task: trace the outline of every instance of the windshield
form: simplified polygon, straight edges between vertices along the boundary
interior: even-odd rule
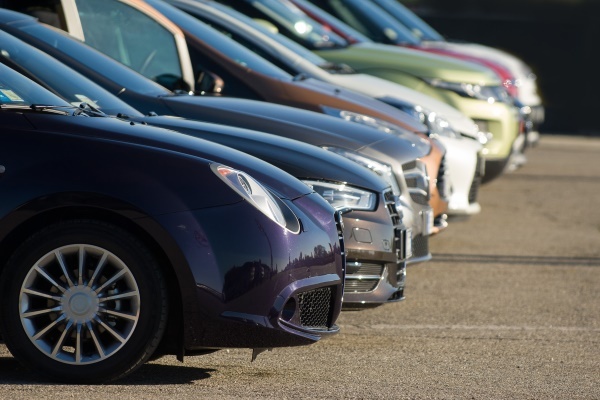
[[[197,19],[174,7],[161,1],[148,1],[149,4],[156,9],[181,28],[185,32],[186,36],[192,36],[207,44],[242,66],[272,77],[291,80],[291,76],[276,66],[252,52],[226,36]],[[190,47],[190,51],[195,50]]]
[[[348,47],[348,43],[342,38],[333,32],[325,28],[321,24],[307,16],[306,14],[293,4],[286,0],[220,0],[220,2],[228,5],[234,8],[252,18],[259,19],[265,19],[274,24],[282,34],[284,34],[302,45],[311,49],[340,48]]]
[[[372,42],[372,40],[332,15],[328,13],[319,7],[310,3],[308,0],[293,0],[294,3],[310,16],[313,18],[329,27],[349,41],[353,43],[367,43]]]
[[[108,114],[114,115],[118,113],[124,113],[130,115],[142,115],[134,109],[102,88],[73,70],[46,54],[0,30],[0,62],[16,67],[29,76],[75,106],[85,102],[99,109]]]
[[[18,28],[36,39],[49,45],[60,52],[75,60],[78,60],[95,73],[102,76],[108,77],[122,87],[135,92],[151,96],[160,96],[171,95],[172,93],[163,87],[139,74],[127,67],[95,50],[65,33],[57,29],[35,22],[28,24],[19,26]]]
[[[46,90],[32,81],[4,65],[0,63],[0,105],[9,107],[16,106],[30,106],[34,104],[39,105],[64,106],[72,108],[68,103],[56,96]]]
[[[319,5],[324,9],[376,42],[391,44],[400,44],[419,45],[419,39],[413,35],[411,31],[400,23],[394,18],[372,2],[363,0],[309,0],[313,3]]]
[[[442,35],[439,33],[414,13],[396,0],[371,0],[374,2],[395,18],[410,30],[416,36],[422,40],[431,41],[445,41]]]
[[[212,2],[209,6],[199,3],[190,4],[175,1],[176,5],[200,20],[223,33],[228,37],[291,74],[296,75],[305,71],[297,63],[298,59],[303,59],[315,65],[324,65],[326,61],[314,53],[285,37],[272,31],[256,21],[226,6]]]
[[[326,60],[304,47],[281,34],[272,31],[260,23],[253,19],[248,17],[247,16],[228,7],[215,3],[214,2],[214,7],[232,16],[236,19],[259,31],[263,34],[268,36],[272,39],[303,58],[313,64],[318,65],[326,64]],[[227,26],[222,26],[223,29],[227,29]]]

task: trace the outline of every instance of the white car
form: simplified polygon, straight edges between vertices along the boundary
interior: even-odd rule
[[[275,64],[302,79],[303,77],[317,79],[365,94],[395,106],[419,119],[429,127],[431,135],[439,139],[446,148],[447,181],[441,191],[449,202],[448,214],[476,214],[481,210],[477,199],[477,193],[483,171],[482,143],[487,140],[486,135],[478,131],[477,126],[472,120],[454,108],[419,92],[389,81],[369,75],[354,73],[349,67],[333,65],[303,47],[236,11],[211,1],[198,1],[179,0],[171,2],[217,29],[224,32]]]

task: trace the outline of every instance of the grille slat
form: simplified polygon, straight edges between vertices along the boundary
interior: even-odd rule
[[[344,291],[345,293],[368,292],[373,291],[379,283],[379,280],[369,279],[364,280],[349,280],[346,284]]]
[[[298,294],[298,306],[300,318],[300,322],[302,326],[310,328],[328,328],[330,325],[330,318],[332,307],[332,303],[333,291],[331,287],[325,287],[303,292]]]

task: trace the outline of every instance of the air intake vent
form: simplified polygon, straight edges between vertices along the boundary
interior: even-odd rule
[[[308,328],[322,328],[327,329],[330,325],[330,318],[332,307],[333,289],[330,287],[325,287],[301,293],[298,294],[300,319],[301,325]]]

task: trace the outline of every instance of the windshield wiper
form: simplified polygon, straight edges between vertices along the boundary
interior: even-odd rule
[[[44,112],[62,115],[69,115],[70,113],[60,109],[69,108],[73,108],[70,106],[63,106],[47,105],[33,104],[29,105],[7,104],[0,104],[0,109],[7,110],[35,111],[36,112]]]
[[[106,117],[106,114],[103,112],[98,108],[86,102],[83,102],[79,104],[78,108],[74,113],[74,115],[79,115],[83,114],[87,116],[94,117]]]

